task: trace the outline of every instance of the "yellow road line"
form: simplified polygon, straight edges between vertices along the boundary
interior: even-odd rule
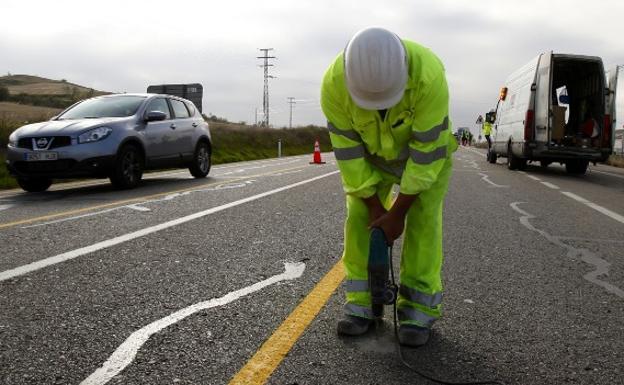
[[[253,356],[230,381],[228,385],[259,385],[264,384],[279,365],[309,325],[315,318],[345,277],[341,261],[338,262],[321,280],[314,288],[267,340]]]
[[[291,171],[297,169],[303,169],[308,165],[276,170],[267,173],[250,176],[242,176],[235,179],[224,181],[219,181],[211,183],[198,185],[188,188],[181,189],[123,200],[78,209],[59,212],[42,216],[19,220],[11,222],[0,224],[0,229],[41,221],[45,221],[61,217],[68,216],[115,206],[121,206],[133,203],[137,203],[142,201],[149,200],[177,193],[181,193],[198,189],[217,184],[232,183],[241,180],[248,179],[254,177],[259,177],[287,171]]]

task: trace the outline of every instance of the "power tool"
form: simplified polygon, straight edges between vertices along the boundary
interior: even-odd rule
[[[396,304],[398,291],[394,275],[392,257],[392,245],[388,243],[384,231],[378,227],[372,227],[370,235],[368,269],[368,282],[371,296],[372,312],[375,320],[378,324],[382,322],[384,305],[393,305],[394,331],[399,357],[404,366],[411,370],[420,376],[438,384],[449,385],[503,385],[497,381],[455,382],[444,381],[424,373],[421,370],[410,364],[405,359],[401,347],[398,343],[398,317]]]
[[[383,316],[383,305],[391,305],[395,303],[397,298],[398,288],[394,281],[394,274],[391,268],[391,264],[389,252],[389,246],[385,234],[381,228],[376,227],[371,230],[370,237],[368,267],[368,278],[370,291],[371,295],[373,316],[378,319]],[[392,274],[392,280],[390,280],[390,274]]]

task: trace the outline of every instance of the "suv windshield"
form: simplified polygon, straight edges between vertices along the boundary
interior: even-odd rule
[[[90,99],[83,101],[59,116],[58,120],[94,118],[111,117],[125,117],[134,115],[145,98],[142,96],[129,96],[121,95],[119,96],[105,97]]]

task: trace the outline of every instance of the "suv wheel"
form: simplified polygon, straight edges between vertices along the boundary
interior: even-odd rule
[[[110,176],[110,180],[114,187],[120,189],[128,189],[137,186],[142,177],[144,163],[142,155],[138,148],[134,145],[129,144],[123,146],[118,153],[115,161],[114,168]]]
[[[210,170],[211,166],[211,153],[210,148],[207,142],[202,141],[197,144],[194,155],[193,160],[189,167],[189,170],[193,177],[198,178],[203,178],[207,176]]]
[[[29,179],[18,178],[17,181],[19,186],[24,190],[28,192],[40,192],[45,191],[52,185],[52,180],[47,178],[27,178]]]

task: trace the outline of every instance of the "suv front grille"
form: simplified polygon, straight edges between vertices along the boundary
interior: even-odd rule
[[[71,145],[71,136],[46,136],[44,137],[31,137],[21,138],[18,140],[17,147],[22,148],[33,150],[33,139],[35,139],[35,143],[39,138],[44,138],[51,142],[50,147],[47,149],[52,149]],[[37,148],[35,144],[35,149],[44,149],[42,148]]]

